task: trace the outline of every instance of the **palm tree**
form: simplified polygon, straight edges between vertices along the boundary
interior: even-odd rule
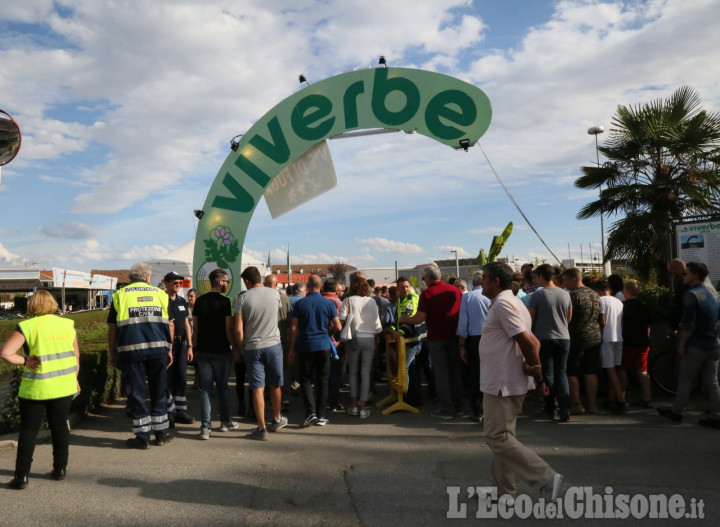
[[[602,214],[622,216],[611,225],[604,259],[623,258],[646,280],[654,270],[659,280],[664,282],[666,278],[666,264],[671,258],[672,222],[689,216],[712,215],[720,213],[720,114],[707,112],[700,107],[700,97],[693,88],[684,85],[667,98],[632,107],[619,106],[613,119],[608,140],[599,150],[608,158],[604,165],[580,167],[584,175],[575,181],[575,186],[582,189],[602,189],[598,200],[588,203],[577,214],[578,219],[586,219]]]

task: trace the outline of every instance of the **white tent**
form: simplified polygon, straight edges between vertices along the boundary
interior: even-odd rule
[[[195,238],[165,255],[161,258],[144,261],[152,268],[152,281],[157,284],[168,273],[173,271],[188,279],[192,279],[193,265],[193,257]],[[258,261],[243,252],[241,268],[240,272],[249,266],[253,266],[257,267],[263,277],[269,273],[266,262]]]

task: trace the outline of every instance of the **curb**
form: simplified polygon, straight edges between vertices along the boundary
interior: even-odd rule
[[[17,441],[18,432],[17,432],[0,436],[0,452],[17,448]],[[80,422],[82,421],[83,416],[76,413],[71,413],[68,418],[68,425],[71,430]],[[48,429],[41,429],[38,434],[37,439],[38,442],[42,442],[49,441],[51,437],[50,430]]]

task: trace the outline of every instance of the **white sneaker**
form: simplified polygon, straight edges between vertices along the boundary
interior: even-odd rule
[[[307,416],[302,426],[304,427],[308,427],[317,423],[318,419],[316,415],[314,414],[309,414],[311,415]]]
[[[369,417],[370,413],[370,411],[365,409],[359,411],[359,417],[362,419]]]
[[[328,424],[329,420],[326,418],[318,418],[317,421],[315,421],[314,425],[317,426],[324,426]]]
[[[231,420],[227,422],[222,422],[220,428],[218,429],[222,432],[227,432],[231,430],[235,430],[239,428],[239,424]]]
[[[347,413],[352,416],[358,416],[359,414],[359,409],[355,406],[351,406],[353,407],[348,408]]]
[[[202,426],[200,433],[200,439],[203,440],[209,440],[211,435],[211,429],[203,427]]]

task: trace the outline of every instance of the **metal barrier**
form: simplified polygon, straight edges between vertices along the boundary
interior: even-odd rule
[[[406,339],[401,337],[393,341],[386,339],[386,367],[388,383],[390,387],[391,391],[390,395],[377,403],[377,406],[383,406],[393,403],[389,408],[382,411],[383,415],[402,410],[408,411],[414,413],[419,413],[419,410],[403,401],[403,395],[407,389],[406,343]]]

